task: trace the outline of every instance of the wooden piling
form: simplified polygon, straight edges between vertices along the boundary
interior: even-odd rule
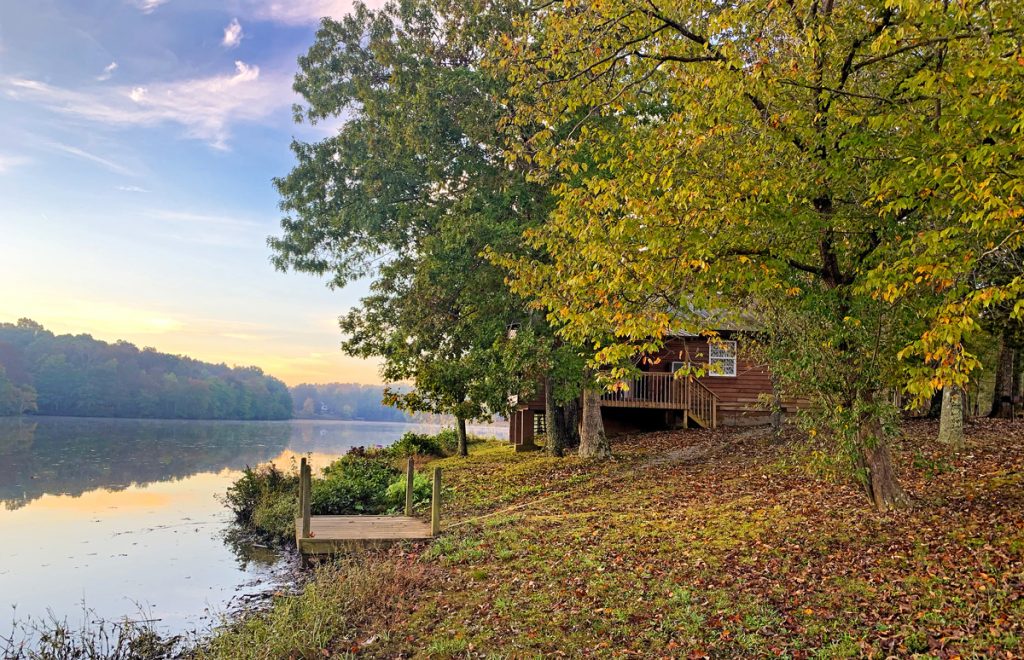
[[[433,476],[431,508],[431,532],[432,536],[437,536],[440,531],[441,488],[441,468],[435,466]]]
[[[305,458],[303,457],[300,470],[300,477],[302,496],[301,500],[302,504],[302,508],[301,512],[302,520],[301,538],[305,539],[310,538],[311,524],[311,469]]]
[[[411,455],[408,459],[406,481],[405,514],[408,518],[412,516],[413,508],[414,473],[414,459]]]

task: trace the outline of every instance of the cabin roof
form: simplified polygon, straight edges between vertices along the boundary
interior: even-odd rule
[[[681,322],[691,320],[700,324],[702,330],[710,330],[732,332],[757,331],[762,325],[758,323],[752,310],[739,310],[724,308],[710,309],[687,306],[687,308],[677,307],[669,312]],[[698,333],[680,329],[669,333],[670,336],[683,337],[696,337]]]

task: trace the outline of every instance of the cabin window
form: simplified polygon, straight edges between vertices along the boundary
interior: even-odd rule
[[[680,361],[672,361],[670,365],[670,373],[674,373],[683,368],[686,364],[686,362]]]
[[[732,377],[736,376],[737,370],[737,345],[735,341],[723,341],[709,344],[709,376]]]

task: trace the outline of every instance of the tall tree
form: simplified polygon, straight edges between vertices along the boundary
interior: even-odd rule
[[[728,4],[705,0],[677,4],[652,0],[594,0],[586,3],[549,3],[506,40],[503,61],[510,62],[519,123],[544,126],[525,141],[511,134],[515,155],[560,178],[552,221],[527,235],[548,260],[515,260],[516,291],[538,293],[569,339],[599,342],[598,363],[613,366],[658,347],[668,332],[682,330],[712,335],[729,309],[765,332],[772,369],[783,392],[815,399],[816,426],[826,427],[850,454],[872,502],[881,511],[905,502],[888,447],[893,412],[886,390],[902,385],[922,399],[944,384],[963,386],[978,360],[964,346],[984,307],[1019,296],[1024,281],[1019,276],[991,287],[976,280],[987,258],[1020,247],[1020,109],[1006,102],[1020,91],[1020,2],[965,3],[795,0],[781,4],[770,0]]]
[[[407,409],[455,415],[461,433],[466,421],[510,412],[515,397],[533,394],[548,363],[572,356],[555,345],[543,321],[529,312],[525,299],[508,291],[503,272],[481,256],[486,247],[517,248],[522,230],[544,220],[551,198],[545,186],[527,181],[524,166],[508,167],[504,158],[500,103],[508,82],[478,65],[495,33],[508,30],[521,5],[517,0],[409,0],[372,10],[360,3],[341,21],[325,19],[308,54],[301,58],[295,88],[306,101],[297,116],[313,123],[332,118],[345,119],[337,133],[317,143],[294,143],[297,164],[289,175],[276,181],[287,216],[282,222],[283,235],[269,240],[277,267],[330,275],[332,286],[343,286],[363,276],[372,278],[371,293],[342,319],[343,349],[353,355],[383,358],[383,375],[388,382],[413,381],[413,392],[393,392],[388,400]]]

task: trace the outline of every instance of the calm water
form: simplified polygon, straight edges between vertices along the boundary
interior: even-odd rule
[[[39,418],[20,420],[0,418],[0,635],[11,616],[40,618],[49,612],[74,624],[82,623],[83,604],[102,618],[156,618],[161,631],[172,633],[208,628],[239,598],[266,589],[284,560],[269,550],[235,545],[226,534],[232,517],[217,499],[245,466],[270,461],[283,466],[307,454],[316,469],[355,446],[387,445],[411,429],[431,429],[408,424],[316,421],[270,422],[210,422]]]

